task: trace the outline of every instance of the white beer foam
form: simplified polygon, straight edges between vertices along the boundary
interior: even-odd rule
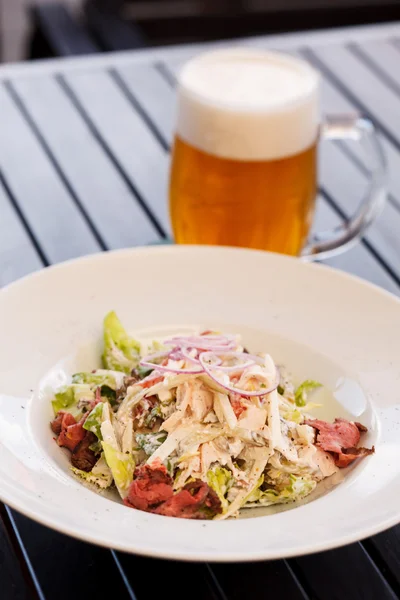
[[[185,65],[179,77],[177,134],[187,143],[207,153],[221,157],[242,160],[272,160],[294,155],[310,147],[317,139],[319,123],[319,77],[315,70],[299,59],[277,53],[248,49],[215,50],[195,58]]]

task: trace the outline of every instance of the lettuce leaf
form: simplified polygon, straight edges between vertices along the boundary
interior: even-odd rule
[[[113,311],[106,315],[104,322],[104,349],[102,357],[103,364],[105,368],[123,372],[128,374],[138,365],[140,358],[140,344],[128,335],[122,325],[115,312]]]
[[[317,388],[321,387],[322,384],[316,381],[312,380],[306,380],[295,390],[295,402],[298,407],[303,407],[306,405],[308,393]]]
[[[244,500],[242,505],[243,507],[246,503],[257,502],[258,502],[263,492],[259,489],[263,483],[264,481],[264,475],[261,475],[258,479],[249,493]]]
[[[301,424],[303,422],[304,418],[303,414],[300,411],[296,409],[295,410],[289,411],[283,413],[283,417],[285,420],[293,422],[297,424]]]
[[[102,446],[104,453],[106,462],[111,471],[116,486],[122,498],[126,498],[129,487],[133,479],[133,475],[135,467],[135,462],[132,455],[129,453],[125,454],[121,451],[117,450],[111,445],[103,441]]]
[[[111,486],[113,479],[112,473],[107,464],[102,455],[94,466],[91,472],[86,472],[73,467],[70,468],[75,474],[88,482],[96,485],[100,488],[105,489]]]
[[[260,489],[255,490],[247,499],[247,503],[252,505],[257,504],[267,505],[291,502],[302,499],[312,492],[316,485],[316,481],[306,476],[297,476],[289,474],[290,483],[280,491],[273,489],[268,489],[264,491]]]
[[[96,440],[94,443],[89,446],[89,449],[93,451],[95,454],[96,455],[100,455],[102,452],[101,440]]]
[[[55,398],[52,402],[52,404],[55,415],[61,410],[64,410],[71,413],[76,418],[80,417],[82,413],[81,407],[77,406],[80,401],[85,401],[89,402],[94,399],[95,394],[90,385],[82,384],[71,384],[73,385],[63,387],[55,394]]]
[[[104,386],[108,387],[113,390],[116,390],[121,387],[123,383],[124,375],[120,372],[108,370],[99,369],[94,372],[80,372],[73,375],[72,379],[72,383],[80,383],[87,384],[91,385],[95,387]]]
[[[207,473],[207,483],[216,493],[221,502],[222,508],[224,512],[228,507],[228,501],[226,495],[233,483],[232,473],[222,467],[218,466],[213,469],[210,469]]]
[[[161,408],[160,404],[156,404],[151,410],[147,416],[144,423],[147,428],[152,428],[154,425],[157,418],[162,418],[162,415]]]
[[[99,402],[94,408],[87,417],[83,426],[83,428],[95,434],[98,440],[102,441],[101,425],[103,420],[103,403]]]

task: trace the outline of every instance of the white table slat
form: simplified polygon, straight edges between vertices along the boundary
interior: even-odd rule
[[[63,90],[54,78],[48,77],[20,79],[14,82],[14,88],[22,99],[69,181],[71,181],[76,192],[102,238],[109,248],[120,248],[128,246],[145,244],[157,240],[159,236],[154,227],[115,168],[112,164]]]
[[[400,287],[395,283],[393,279],[381,266],[363,244],[359,243],[343,254],[324,261],[324,263],[351,274],[355,274],[358,276],[371,281],[390,292],[398,295],[400,292]],[[317,207],[313,229],[315,231],[319,231],[330,230],[341,223],[341,219],[333,209],[319,196],[317,202]]]
[[[366,178],[343,153],[338,147],[331,143],[326,142],[321,144],[320,159],[320,179],[323,185],[344,213],[349,217],[356,209],[363,193],[366,189]],[[377,220],[367,232],[365,237],[386,262],[390,265],[400,278],[400,262],[398,258],[400,254],[400,212],[391,205],[387,203],[382,213]]]
[[[0,142],[0,166],[26,218],[29,222],[33,232],[49,260],[53,262],[61,261],[97,251],[99,247],[89,227],[49,161],[47,156],[6,90],[0,86],[0,112],[2,120]]]
[[[316,55],[335,75],[346,87],[353,94],[358,97],[363,104],[371,113],[396,139],[400,145],[400,97],[376,76],[372,71],[344,46],[327,46],[314,49]]]
[[[39,269],[43,266],[42,262],[20,220],[19,217],[11,204],[5,191],[0,185],[0,286],[4,286],[19,278]]]
[[[350,102],[325,78],[323,78],[321,87],[322,97],[322,105],[324,114],[343,114],[357,111],[356,107]],[[394,145],[381,134],[380,139],[388,164],[389,176],[389,190],[400,207],[400,154]],[[358,143],[348,142],[344,145],[346,145],[365,167],[368,167],[368,163],[365,153]]]
[[[145,66],[124,67],[117,69],[119,74],[131,92],[157,125],[164,138],[170,143],[172,138],[171,134],[176,110],[175,95],[170,94],[170,85],[155,67],[149,65]]]
[[[169,166],[167,154],[142,119],[135,111],[129,100],[125,97],[107,72],[87,72],[89,73],[68,74],[67,81],[90,117],[103,139],[138,190],[153,213],[158,219],[164,230],[169,233],[170,229],[166,198],[166,183]]]
[[[378,40],[356,44],[356,50],[360,51],[372,65],[382,72],[389,82],[400,90],[400,74],[399,70],[400,52],[400,46],[397,46],[388,41]]]

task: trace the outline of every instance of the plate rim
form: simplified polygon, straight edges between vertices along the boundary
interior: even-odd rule
[[[322,270],[328,271],[337,278],[349,280],[360,286],[366,288],[400,306],[400,299],[394,294],[358,276],[347,273],[329,265],[313,263],[284,255],[249,249],[225,247],[188,245],[170,246],[144,246],[96,253],[71,259],[39,270],[29,274],[6,286],[0,290],[0,296],[6,294],[8,290],[17,288],[24,285],[26,281],[46,276],[51,272],[68,268],[78,263],[88,263],[109,258],[112,260],[131,255],[150,254],[161,255],[188,252],[211,252],[270,256],[274,260],[293,263],[297,261],[300,268],[318,271]],[[247,551],[224,555],[218,550],[207,550],[197,553],[191,550],[189,555],[170,549],[167,557],[164,550],[140,548],[124,543],[112,545],[112,549],[119,550],[144,556],[184,561],[219,562],[242,562],[270,560],[299,556],[336,548],[364,539],[393,527],[400,522],[400,507],[397,515],[369,527],[364,527],[361,535],[356,532],[343,536],[336,540],[310,545],[304,545],[301,553],[296,549],[278,552],[268,548],[254,552]],[[41,524],[77,539],[104,547],[110,548],[101,533],[85,535],[79,533],[78,527],[72,529],[57,518],[43,516],[34,510],[30,510],[29,505],[23,507],[13,500],[12,494],[4,493],[0,489],[0,499],[10,507]]]

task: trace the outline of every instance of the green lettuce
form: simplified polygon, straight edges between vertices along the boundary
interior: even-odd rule
[[[72,378],[72,383],[80,383],[89,384],[96,387],[100,387],[105,386],[115,391],[122,386],[124,377],[123,373],[106,370],[99,369],[94,372],[82,372],[74,374]]]
[[[246,499],[247,503],[257,503],[267,505],[285,503],[302,499],[312,492],[316,485],[315,481],[309,477],[305,476],[296,476],[290,473],[289,477],[290,483],[281,490],[268,489],[264,491],[260,489],[260,487],[252,492],[252,494]]]
[[[103,489],[105,489],[111,486],[113,479],[112,473],[102,455],[93,468],[89,473],[73,467],[70,468],[76,475],[90,483],[94,484]]]
[[[100,387],[100,393],[102,397],[107,398],[114,406],[117,390],[123,385],[124,379],[124,373],[107,370],[98,370],[94,372],[82,372],[74,374],[72,378],[72,383],[77,383],[90,384],[94,389]]]
[[[297,406],[302,407],[306,405],[308,393],[317,388],[321,387],[322,384],[316,381],[312,380],[306,380],[295,390],[295,402]]]
[[[81,401],[91,402],[95,396],[95,394],[90,385],[84,384],[71,384],[73,385],[65,386],[56,393],[52,404],[55,415],[61,410],[64,410],[72,414],[76,418],[81,417],[82,411],[78,404]]]
[[[146,427],[151,428],[155,425],[156,418],[162,418],[162,415],[161,408],[160,404],[156,404],[152,409],[146,418],[144,423]]]
[[[144,450],[147,456],[151,456],[162,444],[167,438],[167,433],[163,431],[155,433],[141,433],[136,434],[136,441],[139,448]]]
[[[216,493],[221,502],[222,508],[224,512],[228,507],[228,502],[226,496],[233,482],[232,473],[222,467],[218,466],[207,472],[207,483]]]
[[[296,409],[294,410],[285,412],[283,415],[283,418],[289,421],[291,421],[297,424],[302,424],[304,417],[302,413],[298,410]]]
[[[260,489],[260,488],[264,481],[264,475],[261,475],[258,479],[253,487],[250,491],[249,493],[244,500],[242,506],[243,506],[247,503],[256,502],[261,498],[262,493]]]
[[[100,455],[102,452],[101,440],[96,440],[94,443],[89,446],[89,449],[93,451],[95,454],[96,455]]]
[[[146,367],[141,367],[143,366],[138,365],[135,370],[139,378],[139,379],[143,379],[149,375],[154,369]]]
[[[122,371],[128,374],[138,365],[140,358],[140,344],[128,335],[122,325],[115,312],[113,311],[106,315],[104,322],[104,349],[102,357],[103,364],[106,369],[110,369],[118,371]]]
[[[103,402],[99,402],[94,408],[87,417],[83,426],[83,428],[95,434],[98,440],[102,441],[101,425],[103,420]]]
[[[120,451],[115,449],[112,445],[108,444],[103,441],[102,446],[104,453],[106,462],[111,471],[116,486],[122,498],[125,498],[128,492],[129,487],[133,479],[133,475],[135,467],[135,462],[132,455],[129,453],[125,454]]]

